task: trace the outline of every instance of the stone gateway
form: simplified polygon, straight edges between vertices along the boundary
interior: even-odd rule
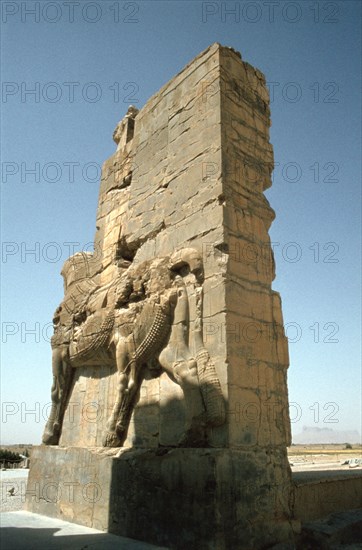
[[[192,548],[200,550],[258,549],[293,540],[293,530],[299,527],[292,515],[293,495],[287,448],[290,443],[287,385],[288,347],[284,332],[280,297],[271,287],[276,272],[268,231],[275,215],[263,192],[272,184],[273,152],[269,139],[270,116],[269,101],[264,75],[245,62],[234,49],[213,44],[184,68],[139,110],[131,105],[113,134],[118,150],[103,164],[93,253],[76,253],[63,266],[64,297],[53,318],[51,411],[43,435],[43,444],[33,452],[26,509],[175,549]]]

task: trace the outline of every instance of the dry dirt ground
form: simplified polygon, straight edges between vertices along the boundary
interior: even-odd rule
[[[25,469],[10,469],[8,470],[1,470],[0,475],[0,512],[9,512],[23,510],[25,501],[25,494],[28,475],[29,470]]]
[[[357,445],[353,445],[351,450],[344,445],[292,445],[288,450],[288,456],[292,472],[309,471],[327,471],[348,472],[352,470],[362,472],[362,446]]]

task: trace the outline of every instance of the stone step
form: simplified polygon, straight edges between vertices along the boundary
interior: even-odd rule
[[[348,550],[362,548],[362,508],[349,511],[334,513],[324,518],[303,524],[300,539],[297,545],[297,549],[304,550],[311,550],[317,548],[320,550]]]

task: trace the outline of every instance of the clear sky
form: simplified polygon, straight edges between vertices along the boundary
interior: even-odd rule
[[[88,248],[93,240],[101,163],[115,151],[112,135],[115,125],[124,115],[130,103],[139,107],[198,53],[216,41],[240,51],[244,59],[265,73],[271,91],[272,141],[275,157],[274,185],[266,194],[277,215],[270,232],[274,246],[277,274],[273,287],[281,293],[285,325],[290,344],[289,391],[293,433],[298,434],[305,425],[361,432],[361,314],[360,273],[361,229],[360,99],[361,79],[361,1],[254,1],[244,2],[154,1],[120,2],[112,0],[66,2],[60,1],[2,1],[2,99],[2,148],[2,302],[1,306],[2,350],[2,443],[40,443],[51,387],[51,352],[50,343],[52,314],[64,295],[60,269],[71,252]]]

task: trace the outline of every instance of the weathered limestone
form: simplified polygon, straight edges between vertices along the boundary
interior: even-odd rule
[[[151,449],[105,449],[48,447],[44,449],[39,447],[32,455],[32,472],[27,489],[32,511],[91,526],[95,528],[177,549],[190,548],[204,550],[265,548],[266,544],[270,545],[289,538],[292,522],[285,522],[285,510],[289,505],[289,486],[284,483],[285,469],[282,452],[260,453],[251,448],[244,452],[234,449],[181,449],[177,448]],[[60,471],[59,480],[54,479],[53,469]]]
[[[271,184],[273,154],[269,139],[269,99],[263,75],[242,60],[237,52],[214,43],[150,99],[140,111],[131,107],[114,132],[118,151],[104,163],[99,198],[94,255],[76,255],[64,265],[65,297],[55,317],[55,335],[53,339],[53,410],[44,434],[44,443],[60,447],[44,449],[35,455],[29,483],[44,484],[44,479],[66,476],[82,486],[83,466],[94,483],[101,483],[107,504],[87,503],[81,498],[69,507],[62,498],[49,508],[33,496],[29,508],[121,534],[179,548],[192,544],[197,548],[256,548],[292,538],[292,490],[286,447],[290,442],[286,373],[289,361],[279,295],[271,289],[275,269],[268,230],[275,215],[263,193]]]

